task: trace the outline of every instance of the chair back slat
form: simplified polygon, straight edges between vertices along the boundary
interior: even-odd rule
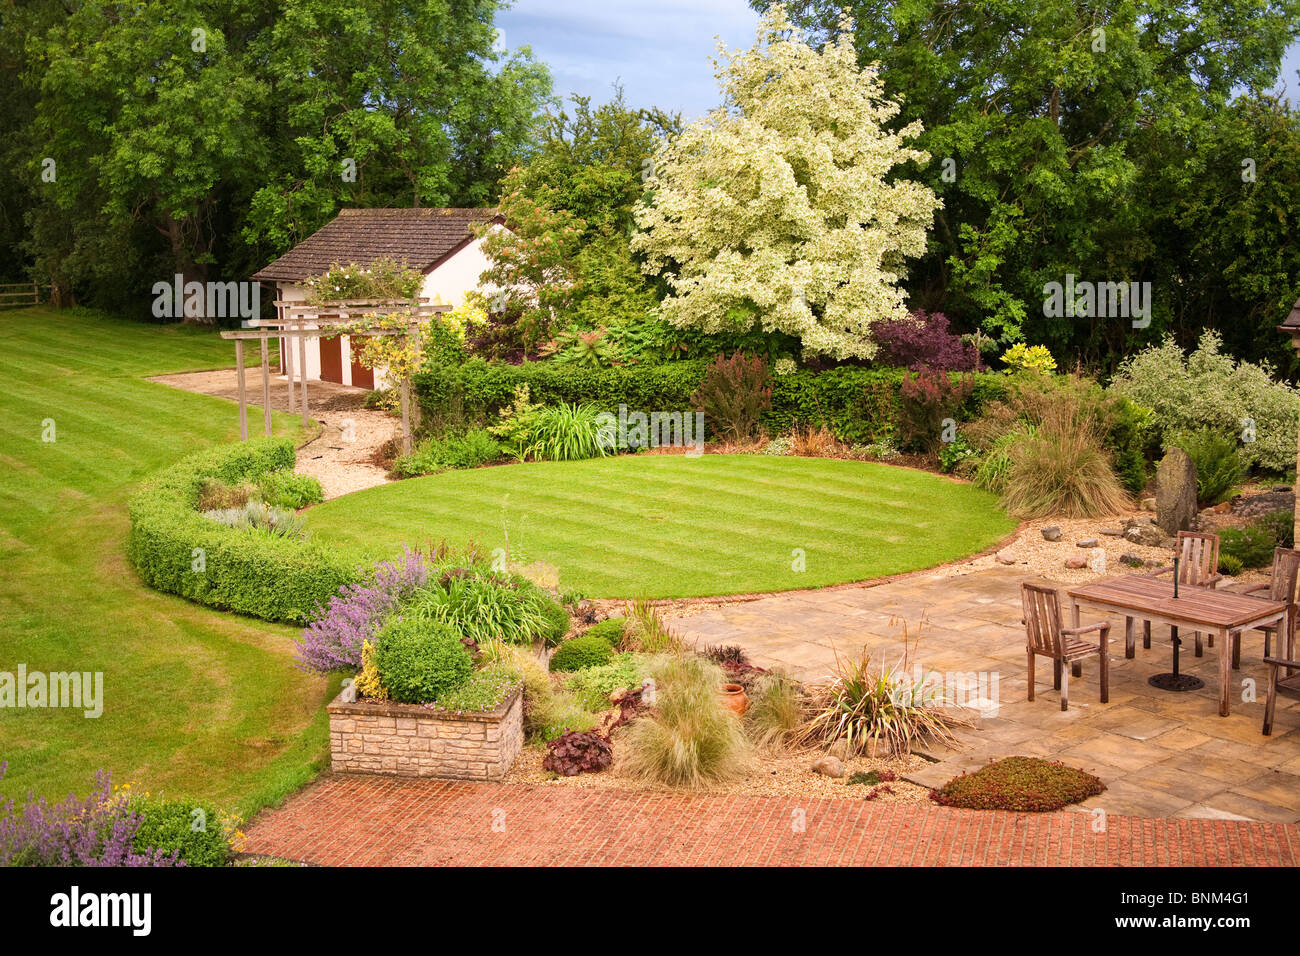
[[[1293,604],[1297,604],[1297,584],[1300,579],[1300,550],[1277,547],[1275,549],[1270,582],[1269,595],[1272,600]]]
[[[1061,655],[1061,622],[1059,596],[1055,589],[1024,583],[1022,587],[1022,600],[1029,647],[1040,653],[1056,656]]]
[[[1180,531],[1177,536],[1177,550],[1180,556],[1179,581],[1180,585],[1203,586],[1218,571],[1219,545],[1219,536],[1216,534]]]

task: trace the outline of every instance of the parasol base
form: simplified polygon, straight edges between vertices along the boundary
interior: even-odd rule
[[[1152,686],[1163,690],[1181,692],[1196,690],[1204,687],[1204,681],[1197,677],[1185,674],[1161,673],[1148,678],[1148,683]]]

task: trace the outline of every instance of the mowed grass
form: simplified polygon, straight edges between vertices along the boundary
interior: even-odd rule
[[[51,797],[86,791],[99,767],[150,792],[210,800],[226,808],[246,810],[278,797],[307,780],[325,753],[327,682],[299,672],[292,663],[292,629],[209,610],[143,587],[126,559],[127,501],[140,479],[203,446],[238,439],[235,405],[147,381],[149,374],[232,366],[234,348],[212,331],[120,321],[82,310],[24,309],[0,314],[0,671],[102,671],[105,712],[96,720],[72,710],[0,708],[0,759],[9,763],[0,793],[21,798],[28,790]],[[275,416],[279,431],[296,436],[298,427],[289,416]],[[55,441],[41,440],[52,422]]]
[[[563,463],[532,463],[453,472],[381,486],[340,498],[310,510],[311,527],[323,538],[383,557],[402,545],[421,546],[444,538],[454,545],[472,539],[489,549],[508,547],[512,561],[545,561],[559,568],[561,585],[594,597],[682,597],[789,590],[863,580],[938,565],[989,547],[1016,527],[987,492],[925,472],[862,462],[753,455],[646,455]]]

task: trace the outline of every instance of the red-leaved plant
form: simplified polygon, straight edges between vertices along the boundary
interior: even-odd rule
[[[609,767],[612,762],[612,752],[609,740],[600,734],[590,731],[581,732],[569,731],[547,745],[549,751],[543,761],[543,769],[565,776],[572,776],[585,772],[598,772]]]
[[[704,413],[707,427],[715,438],[740,441],[755,437],[762,414],[771,408],[772,390],[768,363],[760,356],[746,356],[737,351],[729,357],[718,355],[714,360],[692,398],[693,407]]]

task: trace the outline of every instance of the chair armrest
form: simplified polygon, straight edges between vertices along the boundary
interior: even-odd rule
[[[1253,585],[1242,590],[1237,593],[1248,594],[1270,588],[1272,584],[1266,583]]]
[[[1149,577],[1157,577],[1172,572],[1172,566],[1167,566],[1158,568],[1150,572],[1145,576]]]
[[[1262,662],[1272,665],[1300,669],[1300,661],[1294,661],[1271,657],[1264,657]]]
[[[1202,582],[1202,586],[1209,588],[1214,588],[1217,584],[1225,576],[1217,572]]]
[[[1060,633],[1077,636],[1081,634],[1097,631],[1109,632],[1111,625],[1109,622],[1102,622],[1075,628],[1062,628]]]

